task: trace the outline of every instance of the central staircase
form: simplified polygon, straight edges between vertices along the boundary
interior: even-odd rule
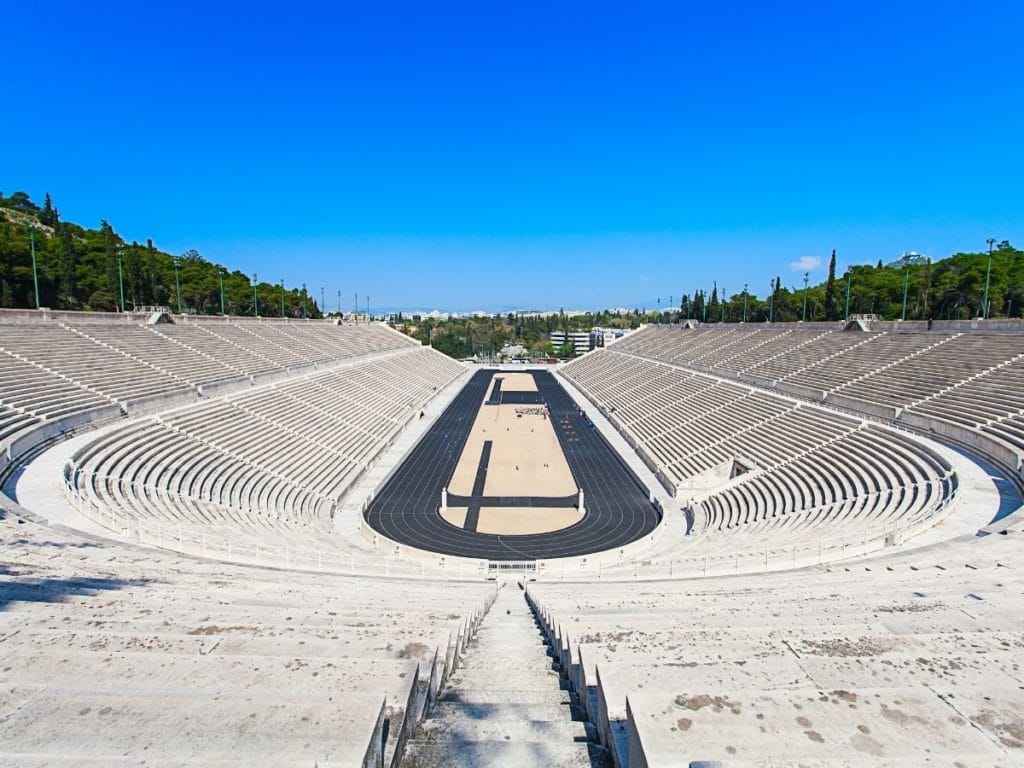
[[[500,590],[459,668],[454,672],[405,749],[401,768],[429,768],[436,766],[544,766],[548,768],[612,768],[609,752],[598,744],[595,730],[588,722],[557,660],[547,643],[519,587],[509,584]]]

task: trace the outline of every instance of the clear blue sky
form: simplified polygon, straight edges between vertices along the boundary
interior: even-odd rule
[[[212,261],[335,295],[370,294],[374,305],[453,308],[653,306],[716,280],[730,291],[764,294],[776,273],[790,286],[802,281],[801,259],[822,280],[829,250],[838,249],[840,267],[915,250],[938,258],[960,250],[982,250],[987,236],[1024,243],[1024,65],[1020,52],[1024,2],[665,3],[184,3],[176,5],[22,1],[4,6],[3,118],[0,123],[0,190],[51,193],[65,218],[92,226],[106,217],[127,240],[151,238],[166,251],[197,249]]]

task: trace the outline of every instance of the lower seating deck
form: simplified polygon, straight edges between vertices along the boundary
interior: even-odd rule
[[[334,558],[351,550],[328,533],[339,500],[386,445],[435,393],[463,372],[461,365],[429,349],[411,348],[388,357],[303,376],[140,421],[94,441],[76,455],[65,473],[76,504],[96,521],[120,533],[166,544],[202,553],[232,549],[232,554],[247,560],[298,559],[301,549],[309,566],[312,551],[318,567],[339,564]]]
[[[955,494],[956,478],[948,462],[917,442],[850,417],[620,351],[617,346],[573,362],[563,372],[580,387],[629,434],[677,497],[690,507],[697,539],[693,553],[733,551],[748,546],[764,549],[857,537],[870,528],[879,536],[885,530],[913,526],[939,511]],[[740,462],[746,470],[730,479],[732,462]]]

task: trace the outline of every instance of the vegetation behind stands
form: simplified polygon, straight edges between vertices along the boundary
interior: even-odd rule
[[[34,239],[38,273],[39,305],[53,309],[107,311],[120,311],[122,281],[125,308],[160,305],[179,311],[174,268],[177,258],[182,312],[200,314],[221,314],[221,282],[223,278],[224,308],[227,314],[254,315],[254,294],[251,276],[208,261],[193,249],[177,257],[156,249],[152,241],[126,243],[106,220],[96,230],[62,220],[48,193],[42,206],[35,204],[25,192],[16,192],[6,198],[0,191],[0,308],[36,308],[30,230]],[[285,317],[321,317],[318,305],[303,289],[284,289],[278,284],[260,282],[256,287],[260,316],[281,316],[283,291]]]

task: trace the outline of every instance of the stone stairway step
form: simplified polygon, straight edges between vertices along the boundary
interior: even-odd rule
[[[510,662],[501,664],[502,680],[507,681],[514,681],[518,687],[530,687],[523,681],[527,679],[546,680],[552,676],[557,678],[558,672],[553,667],[553,659],[538,658],[529,662]],[[452,679],[461,680],[469,679],[480,680],[494,679],[494,666],[488,667],[481,665],[473,668],[464,667],[460,668],[452,675]]]
[[[563,678],[530,609],[519,590],[502,589],[457,667],[411,739],[406,743],[401,768],[425,768],[429,766],[533,766],[581,768],[610,765],[607,751],[597,744],[597,734],[573,696],[567,681]]]
[[[466,741],[497,741],[508,739],[515,741],[534,741],[557,740],[561,742],[585,741],[595,735],[592,728],[582,721],[562,720],[533,720],[489,718],[483,721],[470,719],[454,722],[448,719],[435,720],[431,718],[422,723],[416,734],[416,740],[432,741],[447,740],[455,738]]]
[[[525,721],[534,720],[552,721],[582,719],[583,715],[582,709],[573,704],[516,704],[466,703],[441,701],[434,704],[429,713],[428,720],[464,718],[478,720],[494,717],[498,719],[510,719],[517,718]]]
[[[567,704],[571,702],[571,696],[568,691],[554,688],[538,690],[534,688],[508,688],[494,687],[483,689],[472,687],[453,686],[444,690],[441,700],[445,702],[477,704],[522,704],[531,705],[554,704]]]
[[[602,748],[584,743],[554,743],[546,741],[529,741],[496,740],[477,742],[422,742],[414,741],[408,745],[402,768],[441,768],[450,766],[484,768],[498,767],[503,768],[527,768],[533,766],[548,768],[580,768],[592,765],[591,752],[599,760],[605,756]]]

